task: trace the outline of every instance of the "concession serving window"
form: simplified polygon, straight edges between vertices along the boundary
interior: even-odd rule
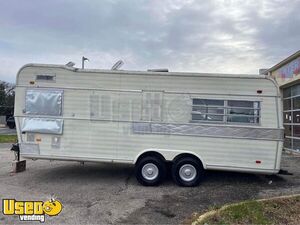
[[[63,121],[62,116],[63,90],[41,89],[32,89],[26,91],[25,101],[25,105],[24,114],[29,116],[23,119],[22,128],[22,132],[33,132],[55,134],[62,134]]]

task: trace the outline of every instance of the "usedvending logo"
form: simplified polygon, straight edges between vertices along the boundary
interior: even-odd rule
[[[51,216],[56,216],[61,212],[63,207],[60,201],[59,201],[52,198],[50,200],[46,201],[18,201],[14,199],[3,199],[2,202],[2,211],[4,215],[9,216],[15,215],[19,216],[20,221],[36,221],[45,222],[45,219],[46,215]]]

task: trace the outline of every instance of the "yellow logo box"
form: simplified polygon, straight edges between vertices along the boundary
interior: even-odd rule
[[[2,202],[2,210],[3,214],[8,216],[11,215],[18,215],[20,216],[20,220],[41,220],[39,219],[34,219],[38,217],[32,217],[41,215],[44,218],[45,215],[52,216],[56,216],[61,212],[63,207],[60,201],[52,199],[48,201],[42,202],[44,201],[18,201],[14,199],[3,199]],[[29,217],[24,217],[24,216],[28,216]]]

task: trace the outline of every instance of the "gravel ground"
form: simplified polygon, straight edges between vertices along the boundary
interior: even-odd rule
[[[14,157],[9,150],[9,144],[0,144],[0,198],[14,198],[18,200],[48,200],[51,195],[55,195],[64,205],[63,211],[57,217],[46,217],[46,224],[176,224],[185,222],[195,212],[203,212],[213,207],[243,200],[300,193],[300,157],[287,154],[283,154],[282,167],[295,174],[291,176],[270,176],[220,172],[207,172],[206,176],[200,186],[192,188],[183,188],[177,186],[169,179],[158,187],[144,187],[138,184],[133,175],[133,167],[129,165],[123,165],[87,163],[83,165],[73,162],[45,161],[41,160],[35,161],[27,160],[27,171],[16,174],[11,173],[11,161]],[[7,216],[0,216],[0,223],[10,224],[15,223],[21,223],[17,217]]]

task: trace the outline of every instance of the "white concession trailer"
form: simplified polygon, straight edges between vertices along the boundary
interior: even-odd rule
[[[44,159],[123,163],[135,164],[137,181],[145,185],[157,185],[165,178],[167,170],[166,162],[172,162],[171,173],[175,183],[184,186],[193,186],[198,184],[202,177],[204,170],[220,170],[269,174],[279,173],[283,140],[282,103],[277,83],[267,75],[247,75],[161,72],[123,71],[81,69],[62,65],[28,64],[21,68],[17,75],[15,94],[15,118],[21,157],[33,159]]]

